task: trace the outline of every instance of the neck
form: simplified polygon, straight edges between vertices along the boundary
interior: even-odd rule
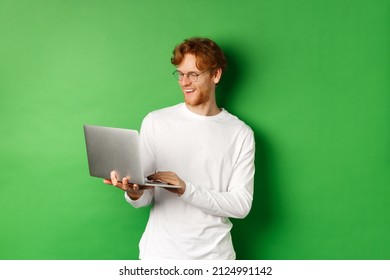
[[[213,116],[219,114],[222,110],[218,107],[216,103],[208,104],[203,104],[205,103],[194,106],[186,104],[187,108],[194,113],[205,116]]]

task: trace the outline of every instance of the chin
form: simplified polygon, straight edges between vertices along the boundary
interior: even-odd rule
[[[205,96],[193,95],[189,96],[185,95],[184,98],[185,104],[189,106],[196,106],[204,104],[208,102],[209,100],[210,99]]]
[[[202,104],[201,100],[197,99],[185,98],[185,100],[184,100],[186,104],[187,105],[192,106],[196,106]]]

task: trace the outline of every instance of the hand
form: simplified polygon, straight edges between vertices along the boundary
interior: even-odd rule
[[[126,177],[121,180],[123,181],[118,181],[118,175],[116,171],[111,171],[110,175],[111,179],[105,179],[102,181],[106,184],[109,184],[114,186],[122,190],[127,192],[128,195],[131,199],[136,200],[140,198],[142,196],[144,189],[151,189],[155,188],[152,186],[148,186],[129,183],[130,177]]]
[[[164,188],[167,190],[180,196],[185,192],[186,186],[185,182],[178,176],[173,172],[158,172],[156,173],[151,175],[147,177],[149,180],[157,181],[161,181],[172,185],[180,186],[180,188]]]

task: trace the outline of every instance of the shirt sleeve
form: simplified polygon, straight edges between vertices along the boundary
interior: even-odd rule
[[[154,125],[152,117],[152,114],[149,113],[144,119],[141,126],[140,135],[140,142],[141,156],[144,174],[145,177],[152,174],[156,173],[156,165],[155,146],[153,141],[154,139]]]
[[[130,204],[135,208],[138,208],[147,206],[151,204],[154,196],[154,190],[144,190],[143,194],[142,195],[139,199],[136,200],[132,200],[127,194],[127,192],[124,192],[126,201]]]
[[[212,215],[219,216],[237,218],[244,218],[249,212],[251,208],[253,197],[254,181],[255,165],[254,167],[255,143],[253,133],[250,129],[250,131],[242,144],[240,154],[236,163],[226,192],[217,192],[201,186],[196,186],[189,182],[186,182],[186,188],[185,192],[180,198],[190,204],[201,209],[205,212]]]
[[[154,131],[152,119],[150,114],[144,118],[141,126],[140,135],[140,144],[142,164],[144,172],[144,176],[146,177],[151,174],[155,173],[156,168],[155,161],[154,146],[152,140],[152,136]],[[142,196],[137,200],[133,200],[129,197],[125,191],[125,197],[126,201],[136,208],[142,207],[150,205],[153,201],[154,194],[154,190],[145,190]]]

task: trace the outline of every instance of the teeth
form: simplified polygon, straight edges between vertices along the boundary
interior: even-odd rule
[[[185,92],[187,92],[187,93],[195,91],[196,90],[190,89],[186,89]]]

